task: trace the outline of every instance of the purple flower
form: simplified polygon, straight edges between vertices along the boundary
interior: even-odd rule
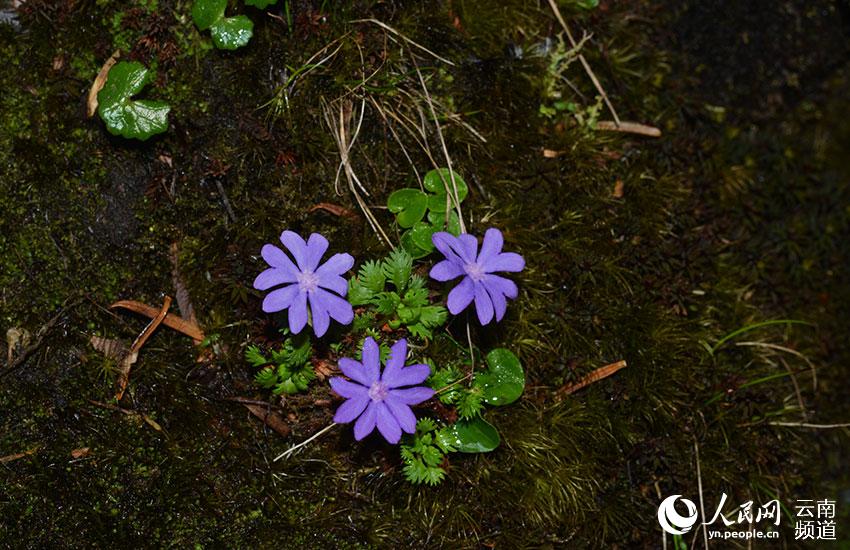
[[[456,237],[446,232],[433,233],[432,240],[437,249],[447,258],[436,264],[430,271],[431,278],[440,281],[447,281],[463,276],[462,281],[449,293],[447,304],[450,312],[456,315],[465,309],[474,300],[478,318],[482,325],[489,323],[494,317],[497,322],[503,318],[507,307],[507,298],[515,299],[518,293],[516,283],[493,273],[498,271],[517,272],[524,270],[525,261],[518,253],[502,252],[503,238],[499,229],[491,228],[486,231],[479,253],[477,238],[466,233]]]
[[[414,433],[416,428],[416,418],[410,407],[425,401],[436,393],[431,388],[419,386],[430,374],[430,366],[423,364],[404,366],[407,354],[407,344],[404,338],[393,345],[385,368],[381,374],[380,354],[378,345],[372,337],[366,337],[362,351],[362,363],[349,358],[340,358],[339,368],[351,381],[338,376],[329,380],[334,392],[347,399],[336,411],[334,421],[338,423],[348,423],[357,419],[354,428],[355,439],[361,440],[373,431],[376,426],[388,443],[397,444],[403,432]]]
[[[253,284],[254,288],[264,291],[279,285],[285,285],[270,292],[265,298],[262,305],[264,311],[268,313],[289,309],[289,325],[292,333],[297,334],[303,329],[308,320],[307,304],[308,300],[312,316],[312,326],[317,337],[324,335],[332,318],[343,324],[350,324],[353,319],[353,309],[349,302],[342,298],[347,294],[348,284],[341,275],[353,267],[354,259],[349,253],[337,253],[319,267],[319,262],[329,246],[327,239],[318,233],[311,234],[307,242],[297,234],[288,230],[281,233],[280,240],[295,260],[295,264],[280,248],[271,244],[264,245],[261,251],[262,257],[271,267],[258,275]]]

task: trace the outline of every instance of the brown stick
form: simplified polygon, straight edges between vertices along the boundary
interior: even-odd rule
[[[593,371],[584,377],[577,383],[565,386],[556,391],[556,396],[561,397],[571,394],[595,382],[610,376],[623,368],[627,366],[625,359],[617,362],[601,367]]]
[[[201,341],[205,338],[203,331],[195,324],[175,314],[167,314],[162,321],[163,324],[196,340]],[[126,309],[152,319],[158,315],[160,310],[139,302],[130,300],[121,300],[110,305],[108,309],[121,308]]]
[[[599,130],[616,131],[635,134],[650,137],[660,137],[662,134],[661,130],[655,127],[635,122],[625,121],[621,121],[617,123],[614,121],[606,121],[598,121],[595,127]]]
[[[118,380],[117,382],[118,386],[115,397],[116,401],[121,400],[128,385],[130,372],[132,366],[135,362],[140,350],[156,329],[164,320],[170,307],[172,300],[170,296],[165,296],[163,304],[159,312],[149,323],[136,339],[132,345],[125,359],[121,362]]]

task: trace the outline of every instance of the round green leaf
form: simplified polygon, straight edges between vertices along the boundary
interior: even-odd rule
[[[155,134],[165,132],[169,126],[167,116],[171,108],[165,102],[145,100],[135,101],[130,98],[142,90],[153,78],[153,73],[139,62],[119,62],[110,69],[106,82],[98,94],[98,113],[110,133],[124,137],[145,140]]]
[[[212,38],[215,46],[219,49],[234,50],[247,44],[252,36],[253,32],[253,23],[249,18],[243,15],[239,15],[231,18],[223,18],[214,23],[210,28]]]
[[[427,206],[427,195],[418,189],[405,188],[397,190],[389,196],[387,204],[389,210],[396,215],[397,222],[401,228],[408,228],[412,227],[424,217]]]
[[[451,174],[454,173],[454,182],[457,188],[458,199],[461,203],[465,199],[468,193],[468,188],[466,183],[457,172],[449,171],[446,167],[441,169],[429,171],[423,179],[423,184],[426,189],[437,196],[435,197],[430,197],[428,207],[433,210],[439,212],[446,212],[446,199],[447,189],[452,190],[452,183]],[[454,192],[450,193],[453,202]]]
[[[423,258],[431,253],[431,251],[420,248],[412,239],[411,231],[409,230],[402,234],[400,241],[402,248],[406,251],[415,259]]]
[[[486,357],[486,361],[489,367],[487,370],[476,375],[472,385],[482,390],[484,403],[494,406],[499,406],[508,404],[517,400],[523,392],[525,383],[523,370],[519,360],[511,351],[503,348],[498,348],[489,352]]]
[[[496,429],[490,424],[480,417],[476,417],[470,420],[459,420],[455,423],[442,429],[441,436],[447,441],[459,452],[468,453],[479,453],[490,452],[500,445],[500,437]]]
[[[432,211],[428,211],[428,219],[434,227],[434,232],[444,230],[456,236],[460,235],[460,225],[457,213],[453,210],[449,213],[447,226],[443,230],[446,220],[446,215],[445,211],[441,212]]]
[[[435,248],[435,247],[432,241],[432,234],[436,231],[435,227],[430,224],[423,222],[417,222],[409,231],[412,240],[422,251],[432,252]]]
[[[245,5],[253,6],[258,8],[263,9],[269,6],[269,5],[273,5],[277,3],[277,0],[244,0]]]
[[[194,22],[198,29],[202,31],[209,29],[214,24],[218,21],[223,18],[227,4],[227,0],[196,0],[193,4],[191,11]]]

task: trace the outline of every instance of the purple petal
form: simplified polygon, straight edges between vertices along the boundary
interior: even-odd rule
[[[431,373],[430,366],[423,364],[417,364],[402,368],[399,372],[392,372],[389,377],[386,369],[381,380],[390,388],[397,388],[405,386],[410,386],[420,384],[426,380]]]
[[[386,366],[380,379],[390,387],[395,387],[391,381],[395,379],[401,371],[407,358],[407,344],[406,339],[402,338],[391,347],[390,354],[385,363]]]
[[[507,309],[507,302],[505,296],[499,289],[487,284],[486,280],[482,282],[482,283],[492,301],[495,314],[495,318],[497,322],[501,321]]]
[[[299,285],[294,284],[275,290],[265,296],[262,306],[263,311],[267,313],[277,312],[290,307],[295,299],[299,295],[300,291]]]
[[[461,257],[466,258],[470,258],[467,262],[475,262],[478,254],[478,242],[475,237],[467,233],[463,233],[457,237],[461,250]]]
[[[512,299],[517,297],[518,291],[516,284],[511,280],[497,275],[489,274],[482,280],[482,282],[491,294],[496,291],[500,292],[507,297]]]
[[[468,307],[474,298],[474,284],[469,276],[463,278],[461,282],[448,294],[447,305],[449,310],[452,314],[456,315]]]
[[[307,270],[307,245],[302,237],[290,230],[286,230],[281,233],[280,240],[284,246],[288,249],[295,259],[298,266],[298,271],[303,271]]]
[[[312,323],[314,332],[318,338],[326,333],[329,326],[330,320],[327,303],[317,289],[317,291],[308,294],[309,303],[312,316]]]
[[[456,237],[447,232],[435,232],[432,236],[432,242],[435,246],[448,260],[463,264],[474,261],[474,257],[471,259],[464,258],[460,252],[463,248]]]
[[[331,387],[334,392],[340,396],[348,399],[361,397],[364,396],[368,397],[368,388],[362,385],[352,382],[341,377],[332,377],[329,381]]]
[[[337,409],[333,419],[335,423],[348,423],[353,421],[363,413],[370,401],[370,398],[364,394],[364,395],[348,399]]]
[[[379,431],[390,444],[397,444],[401,437],[401,429],[399,424],[384,402],[378,402],[377,405],[376,423]]]
[[[438,281],[447,281],[458,277],[464,274],[463,265],[454,261],[446,259],[436,264],[430,271],[430,277]]]
[[[501,252],[503,245],[503,237],[501,232],[495,228],[489,228],[485,233],[480,251],[477,260],[480,265],[485,265],[487,261]]]
[[[389,410],[395,418],[403,431],[409,433],[414,433],[416,426],[416,418],[409,406],[390,394],[384,401],[384,402]]]
[[[287,270],[274,267],[271,267],[260,273],[254,280],[253,287],[258,290],[266,290],[275,286],[286,283],[292,283],[296,281],[296,277],[290,274]]]
[[[354,427],[355,440],[361,440],[371,433],[374,429],[376,424],[377,403],[370,401],[365,410],[358,419]]]
[[[434,389],[422,386],[400,389],[390,389],[388,393],[392,398],[401,402],[407,405],[417,405],[431,398],[435,393]]]
[[[362,349],[362,361],[367,373],[369,374],[370,380],[369,385],[370,385],[379,379],[381,368],[379,347],[376,341],[371,337],[367,337],[364,341]]]
[[[352,322],[354,316],[353,309],[350,303],[336,295],[321,289],[316,289],[313,294],[315,296],[320,296],[322,301],[331,317],[342,324],[348,324]]]
[[[269,244],[265,244],[261,250],[261,254],[263,258],[270,266],[279,268],[290,274],[291,277],[295,278],[300,271],[292,262],[292,261],[279,247]]]
[[[348,283],[344,278],[338,275],[320,275],[317,273],[319,287],[325,289],[332,291],[342,296],[346,296],[348,288]]]
[[[325,237],[317,233],[314,233],[309,236],[306,246],[306,263],[305,270],[315,272],[323,255],[324,255],[328,248],[329,244]]]
[[[295,296],[289,308],[289,323],[290,329],[293,334],[297,334],[303,329],[307,322],[308,317],[307,312],[307,296],[305,292],[298,292]],[[290,285],[297,288],[299,285]]]
[[[338,253],[329,258],[329,259],[316,270],[317,275],[321,275],[325,274],[332,275],[340,275],[351,269],[354,264],[354,259],[350,254],[344,253]]]
[[[486,325],[492,320],[494,313],[493,303],[482,283],[474,284],[475,304],[477,313],[479,320],[482,325]]]
[[[368,389],[377,380],[377,376],[373,376],[364,365],[350,358],[340,358],[338,364],[339,368],[344,375],[361,384]]]
[[[525,266],[525,262],[522,256],[516,253],[509,252],[507,253],[500,253],[485,263],[480,263],[486,272],[494,272],[498,271],[513,272],[518,272],[523,270]]]

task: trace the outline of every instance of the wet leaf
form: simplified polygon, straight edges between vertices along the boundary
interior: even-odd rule
[[[432,252],[428,250],[424,250],[413,241],[411,231],[407,231],[400,237],[400,243],[403,249],[409,253],[415,260],[426,256]]]
[[[247,44],[252,36],[253,30],[253,24],[250,19],[243,15],[228,18],[224,16],[227,5],[227,0],[196,0],[192,7],[192,17],[198,29],[202,31],[210,30],[214,45],[220,49],[234,50]],[[261,3],[268,0],[256,0]]]
[[[234,50],[246,45],[251,39],[253,32],[253,23],[249,18],[243,15],[239,15],[231,18],[223,18],[214,24],[210,29],[214,45],[219,49]]]
[[[427,173],[423,179],[423,186],[434,195],[428,197],[428,208],[436,212],[445,212],[447,208],[453,206],[453,200],[447,200],[447,189],[452,192],[449,194],[454,197],[451,174],[454,174],[454,183],[457,188],[457,198],[462,203],[468,194],[468,186],[458,173],[445,168],[441,168],[436,170],[432,170]]]
[[[456,236],[460,235],[461,230],[459,220],[457,213],[453,210],[449,212],[448,223],[446,223],[446,215],[445,211],[441,212],[433,211],[434,210],[428,212],[428,219],[434,227],[434,231],[447,231]]]
[[[98,112],[110,133],[124,137],[145,140],[153,135],[167,131],[168,126],[168,115],[170,106],[160,101],[130,99],[153,80],[153,73],[139,62],[120,62],[109,70],[106,83],[98,94]]]
[[[485,358],[489,368],[486,371],[476,374],[472,385],[482,390],[484,403],[494,406],[499,406],[508,404],[517,400],[523,392],[525,382],[523,369],[519,360],[511,351],[503,348],[498,348],[489,352]]]
[[[421,221],[425,214],[428,200],[426,194],[417,189],[407,188],[397,190],[389,196],[387,204],[389,210],[395,215],[400,227],[405,228],[413,227],[416,223]]]
[[[436,228],[430,224],[423,222],[417,222],[409,231],[412,242],[417,245],[418,248],[429,253],[433,251],[435,247],[432,241],[432,236],[436,230]]]
[[[477,417],[470,420],[460,420],[453,424],[442,429],[439,436],[459,452],[468,453],[479,453],[490,452],[500,445],[500,436],[495,428],[481,417]]]

